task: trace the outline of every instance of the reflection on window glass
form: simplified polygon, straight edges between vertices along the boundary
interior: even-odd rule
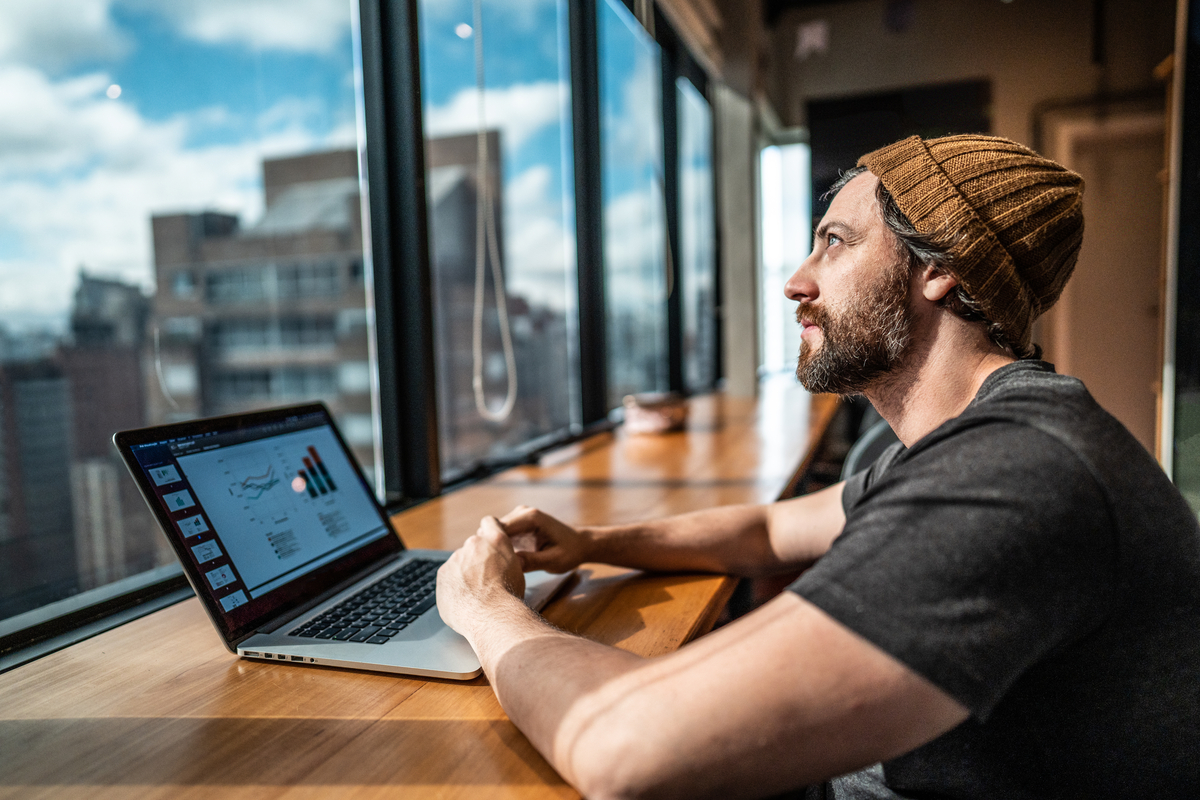
[[[711,388],[716,378],[716,268],[712,149],[712,111],[707,101],[688,79],[681,77],[676,81],[678,115],[680,270],[682,305],[684,377],[686,388],[691,391]]]
[[[97,2],[82,17],[76,2],[47,1],[0,5],[0,26],[7,44],[0,51],[0,505],[0,620],[174,561],[109,440],[120,429],[312,399],[327,401],[370,474],[375,461],[362,239],[351,5],[343,0],[309,0],[301,13],[287,0],[260,0],[249,10],[237,4],[136,0]]]
[[[602,185],[609,397],[609,407],[617,407],[625,394],[669,388],[666,322],[667,275],[661,110],[661,68],[659,47],[619,0],[605,0],[598,4],[600,79]]]
[[[576,422],[577,356],[572,345],[577,318],[569,70],[565,38],[566,2],[511,3],[500,0],[422,0],[420,7],[422,70],[430,236],[433,271],[439,435],[444,478],[455,479],[482,462],[506,459],[538,443],[568,433]]]
[[[760,315],[761,371],[764,375],[795,372],[801,342],[800,330],[795,321],[796,304],[784,295],[784,284],[811,251],[811,206],[810,147],[800,143],[763,148],[759,159],[761,267],[760,280]]]

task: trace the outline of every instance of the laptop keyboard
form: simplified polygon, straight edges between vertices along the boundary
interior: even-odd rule
[[[378,644],[384,644],[435,604],[436,573],[441,561],[414,559],[383,579],[369,586],[296,629],[289,632],[290,636]]]

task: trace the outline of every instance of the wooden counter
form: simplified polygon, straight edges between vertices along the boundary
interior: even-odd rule
[[[483,677],[463,683],[241,660],[225,651],[196,600],[191,599],[0,675],[0,797],[256,797],[320,798],[333,797],[578,797],[508,721]],[[776,497],[811,450],[833,413],[835,401],[783,385],[767,385],[758,402],[713,396],[692,399],[689,431],[655,438],[605,434],[548,456],[537,466],[517,468],[399,514],[394,521],[409,546],[453,548],[473,533],[482,514],[502,514],[518,503],[532,504],[573,523],[622,522],[730,503],[770,501]],[[669,652],[709,629],[733,588],[732,579],[708,575],[652,575],[589,564],[544,615],[567,630],[647,656]]]

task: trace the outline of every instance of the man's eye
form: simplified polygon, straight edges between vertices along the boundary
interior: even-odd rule
[[[827,247],[831,247],[836,243],[838,243],[842,241],[838,235],[830,233],[831,234],[827,234]]]

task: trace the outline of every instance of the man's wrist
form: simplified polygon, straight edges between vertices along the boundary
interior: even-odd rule
[[[466,630],[461,632],[481,659],[485,669],[489,667],[489,661],[499,656],[513,644],[527,635],[543,633],[540,628],[547,625],[523,600],[506,591],[489,598],[487,602],[479,605],[473,610]]]
[[[589,563],[602,562],[603,560],[600,550],[599,536],[600,528],[585,526],[576,528],[580,563]]]

